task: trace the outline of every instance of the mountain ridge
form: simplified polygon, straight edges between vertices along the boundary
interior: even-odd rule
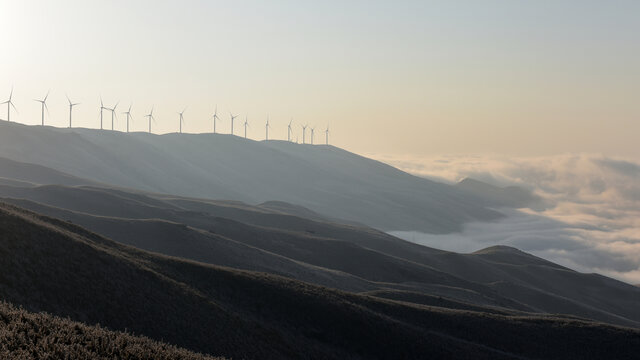
[[[384,230],[420,230],[426,232],[443,233],[460,230],[463,223],[470,221],[485,221],[500,218],[501,214],[465,197],[464,193],[452,186],[413,176],[388,165],[329,145],[304,145],[278,141],[253,141],[230,135],[214,134],[169,134],[125,133],[81,128],[65,129],[22,125],[0,121],[0,154],[10,160],[45,166],[78,177],[114,186],[189,197],[236,200],[256,204],[276,200],[303,206],[320,214],[330,214],[334,218],[361,223]]]

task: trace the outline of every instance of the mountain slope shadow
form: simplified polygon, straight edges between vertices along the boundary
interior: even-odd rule
[[[567,318],[491,315],[468,311],[456,311],[408,304],[342,292],[266,274],[233,270],[149,253],[113,242],[69,223],[40,216],[12,206],[0,205],[0,297],[33,311],[45,311],[90,324],[98,323],[116,330],[130,329],[136,333],[198,351],[240,358],[471,358],[597,358],[605,356],[632,358],[640,349],[640,333],[635,330]]]

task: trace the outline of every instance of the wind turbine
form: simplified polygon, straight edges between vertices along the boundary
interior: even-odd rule
[[[182,133],[182,125],[184,121],[183,114],[186,110],[186,106],[181,113],[180,111],[179,114],[179,132]]]
[[[244,128],[244,137],[246,140],[247,136],[247,128],[249,125],[248,120],[248,116],[245,117]]]
[[[102,131],[103,127],[103,110],[107,109],[108,108],[104,107],[103,101],[101,97],[100,98],[100,128]]]
[[[69,104],[69,128],[73,127],[72,126],[72,113],[73,107],[80,104],[81,103],[72,103],[68,96],[67,97]]]
[[[311,145],[313,145],[314,139],[314,132],[315,128],[313,127],[310,128],[311,134],[310,133],[311,137]]]
[[[266,126],[265,127],[266,133],[265,140],[268,140],[269,130],[270,127],[269,122],[269,117],[267,116]]]
[[[12,101],[13,87],[11,89],[10,95],[8,100],[2,103],[3,104],[7,104],[7,120],[9,123],[10,119],[10,109],[12,106],[17,113],[17,110],[15,106]]]
[[[152,108],[149,114],[145,115],[146,118],[147,116],[149,123],[148,127],[149,129],[149,133],[151,133],[151,120],[152,122],[152,119],[155,124],[155,119],[153,115],[154,108],[152,106]]]
[[[301,125],[301,126],[303,130],[303,144],[305,144],[305,139],[306,139],[305,135],[306,133],[306,129],[308,125]]]
[[[131,111],[132,107],[132,104],[131,104],[128,110],[128,111],[121,113],[126,115],[127,127],[126,125],[127,133],[129,133],[129,125],[130,119],[132,119]]]
[[[216,121],[220,119],[219,118],[217,114],[217,105],[216,105],[214,114],[213,115],[213,129],[214,135],[216,132]]]
[[[329,140],[328,142],[329,136],[328,138],[329,134],[329,125],[327,125],[327,127],[325,131],[325,139],[326,145],[329,145]]]
[[[39,102],[41,103],[42,115],[41,120],[42,118],[42,126],[44,126],[44,113],[46,107],[47,113],[49,113],[48,106],[46,105],[46,101],[48,97],[49,93],[49,90],[43,100],[34,99],[34,101]]]
[[[234,126],[234,119],[239,115],[235,115],[235,117],[230,111],[231,121],[231,132],[232,136],[234,133],[234,129],[233,124]]]
[[[293,119],[292,118],[289,124],[288,123],[287,134],[287,141],[291,142],[292,127],[292,123]]]
[[[114,118],[116,118],[115,111],[119,103],[118,101],[113,108],[106,110],[110,110],[112,113],[111,119],[112,121],[112,127],[111,129],[113,132],[114,128]]]

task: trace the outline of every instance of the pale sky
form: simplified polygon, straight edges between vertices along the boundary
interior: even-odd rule
[[[218,131],[229,132],[229,110],[240,115],[235,125],[238,136],[246,114],[250,123],[249,137],[263,139],[266,116],[272,119],[271,137],[286,139],[286,125],[292,117],[301,141],[300,124],[316,126],[316,142],[323,142],[322,130],[330,123],[332,144],[357,152],[387,154],[486,153],[529,155],[581,152],[640,157],[640,1],[520,1],[514,0],[492,1],[162,1],[0,0],[0,102],[4,102],[15,85],[14,100],[19,112],[11,119],[26,124],[40,123],[40,105],[31,99],[43,97],[49,88],[50,125],[62,127],[68,124],[67,94],[81,104],[74,111],[75,126],[98,128],[99,95],[109,107],[119,100],[121,113],[133,102],[134,130],[146,130],[145,115],[154,104],[157,121],[153,132],[175,132],[178,128],[178,112],[187,106],[185,132],[211,132],[211,115],[216,104],[223,118]],[[124,130],[124,116],[120,113],[115,128]],[[6,107],[1,106],[0,118],[6,119]],[[110,116],[105,112],[105,126],[110,126]]]

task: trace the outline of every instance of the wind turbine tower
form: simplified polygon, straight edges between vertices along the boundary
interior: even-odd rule
[[[289,124],[288,123],[287,134],[287,141],[289,142],[291,141],[292,127],[292,123],[293,119],[292,118]]]
[[[216,121],[220,119],[219,118],[217,114],[217,105],[216,105],[214,114],[213,115],[213,132],[215,135],[216,131]]]
[[[100,128],[102,131],[103,127],[103,110],[107,109],[108,108],[104,107],[103,101],[101,97],[100,98]]]
[[[267,117],[266,125],[265,127],[266,133],[265,140],[268,140],[269,138],[269,130],[270,126],[269,121],[269,117]]]
[[[179,132],[182,133],[182,125],[184,121],[183,114],[186,110],[186,108],[182,110],[184,111],[178,113],[179,115]]]
[[[117,107],[119,103],[118,101],[113,108],[106,110],[110,110],[112,114],[111,118],[112,122],[111,130],[113,131],[114,129],[114,119],[117,117],[115,113]]]
[[[306,129],[308,125],[302,125],[303,133],[303,144],[305,144],[306,139],[305,135],[306,133]]]
[[[41,104],[41,118],[42,122],[41,123],[43,127],[44,125],[44,112],[46,107],[47,113],[49,113],[48,106],[46,105],[46,101],[48,97],[49,93],[49,90],[46,95],[43,99],[43,100],[34,99],[34,101],[42,103]]]
[[[147,117],[149,122],[148,123],[148,132],[151,133],[151,125],[152,119],[155,124],[155,119],[153,115],[154,108],[152,106],[152,108],[149,114],[145,115],[145,117]]]
[[[235,115],[235,117],[230,111],[231,123],[231,133],[233,136],[234,132],[234,119],[239,115]]]
[[[313,127],[311,127],[310,130],[311,134],[309,135],[311,135],[310,144],[313,145],[314,141],[314,132],[315,128]]]
[[[244,137],[246,140],[247,136],[247,128],[249,125],[248,120],[248,116],[245,117],[244,128]]]
[[[69,128],[72,128],[72,111],[74,106],[79,105],[79,103],[72,103],[68,96],[67,97],[69,104]]]
[[[329,140],[328,142],[329,136],[329,127],[328,125],[325,131],[325,141],[326,145],[329,145]]]
[[[126,115],[126,130],[128,134],[129,132],[129,125],[130,121],[132,118],[131,112],[132,104],[131,104],[128,110],[128,111],[122,113]]]
[[[7,121],[10,122],[10,110],[12,106],[17,113],[17,110],[15,106],[12,101],[13,87],[12,87],[9,98],[8,100],[2,103],[3,104],[7,104]]]

